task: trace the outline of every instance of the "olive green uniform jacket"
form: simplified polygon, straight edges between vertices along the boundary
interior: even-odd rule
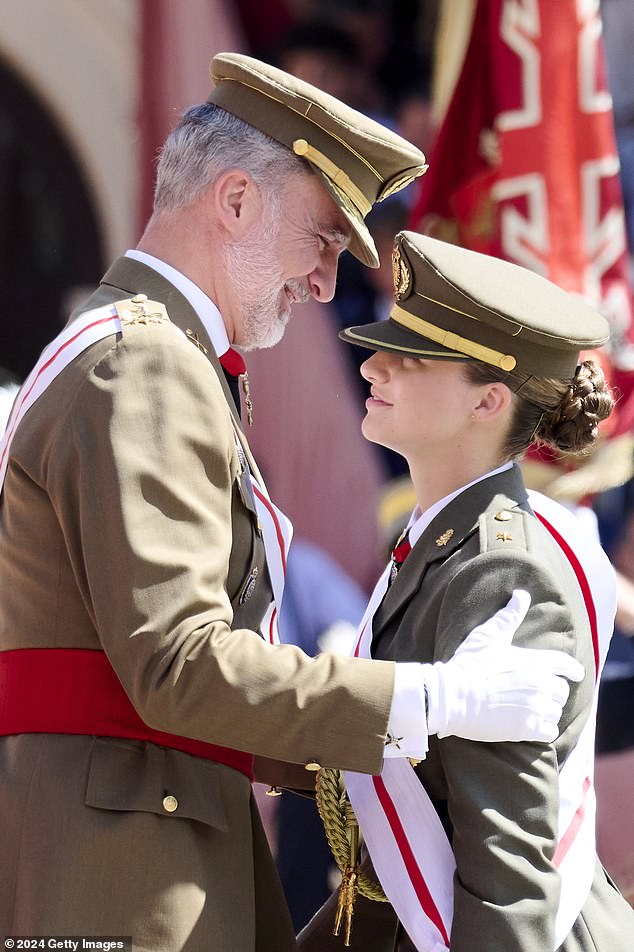
[[[143,293],[166,306],[171,321],[125,325],[122,331],[89,347],[58,376],[24,418],[14,439],[0,510],[0,650],[70,648],[104,650],[140,717],[152,728],[297,764],[302,779],[309,760],[373,773],[380,770],[395,666],[325,656],[313,661],[292,646],[271,647],[255,632],[271,596],[262,540],[234,440],[235,407],[204,327],[184,297],[155,271],[131,259],[117,260],[83,311]],[[294,947],[294,935],[246,776],[230,768],[149,742],[55,734],[22,734],[0,738],[0,935],[132,935],[136,949],[152,952],[284,952]],[[206,355],[173,327],[194,332],[207,350]],[[241,598],[255,567],[260,571],[250,598]],[[166,794],[178,799],[177,811],[168,814],[162,804]]]
[[[484,622],[506,603],[513,589],[526,588],[532,596],[531,607],[513,642],[523,647],[560,649],[579,659],[587,674],[581,685],[573,685],[560,724],[560,736],[554,744],[522,743],[478,743],[455,737],[430,738],[430,751],[416,770],[441,818],[451,841],[456,861],[451,952],[554,952],[554,919],[558,905],[559,877],[552,864],[558,829],[558,765],[563,764],[588,717],[592,703],[594,658],[587,614],[573,570],[555,542],[532,514],[518,467],[514,467],[467,488],[443,509],[418,539],[373,620],[373,657],[403,661],[445,661],[453,655],[465,633]],[[634,914],[598,865],[592,891],[575,926],[561,947],[562,952],[630,952],[634,947]],[[354,921],[352,944],[369,952],[410,952],[414,949],[390,907],[361,900]],[[328,952],[337,946],[328,938],[333,914],[324,910],[306,929],[300,941],[302,952]],[[494,518],[503,509],[511,513],[511,520],[501,522]]]

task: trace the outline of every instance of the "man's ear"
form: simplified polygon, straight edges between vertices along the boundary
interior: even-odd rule
[[[481,421],[492,420],[500,416],[512,402],[512,392],[504,383],[495,381],[485,385],[481,390],[479,402],[474,406],[473,411],[474,418]]]
[[[262,200],[260,191],[249,174],[239,169],[231,169],[221,174],[213,184],[210,194],[216,219],[231,240],[241,239],[260,221],[262,214]]]

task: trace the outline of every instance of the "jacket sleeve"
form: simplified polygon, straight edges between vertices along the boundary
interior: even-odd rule
[[[300,764],[310,761],[367,772],[379,771],[393,687],[394,665],[325,655],[313,660],[293,646],[270,647],[252,630],[232,630],[232,608],[225,586],[232,544],[231,493],[237,465],[231,420],[219,382],[209,362],[169,323],[129,326],[83,381],[62,423],[48,464],[47,489],[60,520],[77,581],[101,643],[140,717],[153,728]]]
[[[448,810],[453,829],[453,846],[457,867],[454,883],[454,914],[451,942],[452,952],[486,952],[494,948],[508,952],[530,952],[554,948],[554,924],[560,893],[559,876],[552,862],[557,840],[559,800],[557,746],[535,743],[477,743],[450,736],[437,742],[448,791]],[[448,585],[439,619],[436,643],[436,658],[444,661],[453,654],[464,634],[488,618],[508,600],[513,588],[526,588],[533,598],[529,612],[514,638],[514,642],[525,647],[554,648],[575,654],[575,638],[570,610],[552,577],[528,553],[517,553],[511,558],[499,552],[485,554],[469,562]],[[571,721],[569,709],[561,723]]]

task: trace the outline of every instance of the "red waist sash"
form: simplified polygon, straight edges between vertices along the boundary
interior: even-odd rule
[[[148,741],[220,763],[241,772],[253,780],[253,756],[247,753],[155,730],[144,724],[125,692],[105,653],[99,650],[63,649],[20,649],[0,652],[0,735],[28,733],[53,733],[117,737]]]

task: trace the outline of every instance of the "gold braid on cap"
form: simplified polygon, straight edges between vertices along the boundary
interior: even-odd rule
[[[500,368],[506,372],[512,371],[516,365],[516,358],[462,337],[454,333],[443,329],[407,311],[395,303],[389,317],[401,325],[458,354],[476,359]]]
[[[315,166],[334,183],[336,187],[342,191],[363,219],[372,208],[372,204],[358,187],[343,170],[324,154],[313,147],[304,139],[299,138],[293,142],[293,150],[295,154],[305,159]]]

